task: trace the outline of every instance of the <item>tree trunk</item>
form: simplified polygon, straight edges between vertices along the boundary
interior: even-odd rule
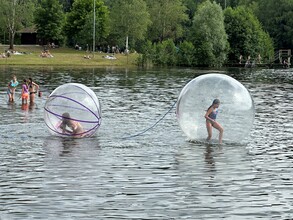
[[[13,0],[12,5],[12,17],[8,19],[10,19],[9,26],[9,49],[13,51],[14,50],[14,46],[15,30],[15,26],[16,12],[16,8],[17,0]]]
[[[14,44],[15,32],[11,31],[9,33],[9,50],[12,50],[13,52],[14,48]]]

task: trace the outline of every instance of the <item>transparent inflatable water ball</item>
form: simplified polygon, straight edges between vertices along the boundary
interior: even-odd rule
[[[44,111],[44,119],[45,123],[49,130],[51,134],[59,136],[85,137],[89,137],[95,134],[101,123],[101,110],[99,101],[97,97],[93,91],[85,85],[77,83],[67,83],[56,88],[50,95],[47,100],[45,104]]]
[[[176,110],[177,119],[182,130],[190,140],[199,141],[206,141],[207,135],[206,120],[204,116],[207,110],[212,103],[214,99],[219,99],[221,104],[220,104],[216,120],[221,124],[224,129],[223,137],[223,141],[234,142],[239,143],[243,141],[248,137],[253,124],[255,112],[254,103],[249,91],[238,81],[231,77],[223,74],[212,73],[210,74],[200,75],[189,82],[182,90],[178,98]],[[219,132],[215,129],[213,129],[213,135],[212,139],[217,139]]]

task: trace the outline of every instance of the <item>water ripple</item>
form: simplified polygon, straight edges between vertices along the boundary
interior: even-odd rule
[[[175,117],[175,113],[171,111],[155,128],[136,138],[125,140],[121,137],[134,134],[150,126],[167,111],[176,99],[181,89],[191,76],[197,76],[202,71],[189,69],[182,70],[178,69],[145,71],[108,68],[104,69],[73,70],[63,69],[23,69],[14,67],[13,71],[21,78],[28,72],[33,75],[36,81],[46,82],[46,95],[60,84],[71,81],[85,83],[93,89],[102,103],[103,118],[102,125],[95,137],[84,139],[66,139],[50,136],[43,122],[43,107],[46,99],[38,99],[35,107],[26,111],[22,110],[18,101],[15,105],[8,105],[2,98],[0,110],[2,117],[0,124],[1,133],[0,146],[0,219],[134,219],[232,219],[292,219],[293,202],[292,153],[293,126],[292,105],[293,97],[292,74],[291,70],[257,70],[249,73],[245,70],[228,72],[243,83],[250,90],[255,102],[256,111],[254,128],[247,145],[233,144],[220,146],[188,142],[180,130]],[[2,77],[10,75],[5,72]]]

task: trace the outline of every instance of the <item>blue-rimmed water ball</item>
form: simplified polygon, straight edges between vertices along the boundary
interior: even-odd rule
[[[221,124],[224,130],[223,137],[223,141],[240,143],[244,141],[248,138],[253,125],[255,112],[254,103],[250,92],[237,80],[227,75],[215,73],[211,73],[198,76],[189,82],[182,90],[178,98],[176,109],[177,119],[182,130],[188,138],[189,140],[198,141],[205,141],[208,135],[207,133],[205,113],[215,99],[221,100],[216,120]],[[219,133],[216,129],[213,129],[213,135],[212,139],[217,140]]]
[[[70,137],[89,137],[95,134],[95,133],[101,124],[101,108],[100,103],[96,95],[93,90],[86,86],[82,84],[76,83],[68,83],[60,86],[55,89],[49,96],[45,104],[44,111],[44,120],[51,134],[59,136]]]

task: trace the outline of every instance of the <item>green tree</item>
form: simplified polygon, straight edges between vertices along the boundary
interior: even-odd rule
[[[212,4],[210,1],[206,1],[200,4],[196,13],[193,21],[193,25],[191,29],[191,33],[190,40],[195,47],[195,65],[210,66],[220,66],[226,61],[229,44],[227,40],[227,35],[225,31],[224,23],[224,19],[223,12],[221,6],[214,2]]]
[[[147,29],[151,22],[149,12],[148,14],[146,3],[142,0],[117,0],[112,2],[112,6],[110,14],[111,22],[111,35],[114,42],[112,43],[121,43],[126,41],[124,40],[129,38],[132,45],[138,40],[143,40],[146,36]]]
[[[149,66],[153,65],[153,61],[155,56],[155,49],[151,41],[150,40],[146,40],[146,42],[145,40],[142,46],[141,44],[141,50],[142,52],[139,56],[137,62],[138,65],[143,66]]]
[[[184,32],[183,23],[188,20],[188,16],[186,12],[187,10],[186,6],[183,4],[182,0],[147,0],[150,15],[151,15],[152,24],[149,29],[148,34],[150,40],[160,42],[167,39],[172,39],[174,40],[183,36]]]
[[[64,12],[69,12],[72,6],[74,0],[59,0],[63,7]]]
[[[62,6],[59,2],[59,0],[41,0],[40,4],[39,5],[36,10],[35,17],[35,22],[37,30],[38,37],[42,39],[44,43],[51,42],[51,41],[59,43],[61,42],[63,38],[62,31],[62,27],[64,23],[64,15],[63,11]]]
[[[204,1],[205,0],[183,0],[183,5],[185,5],[187,9],[186,11],[187,15],[188,13],[189,19],[193,19],[194,15],[198,5]]]
[[[221,5],[223,9],[225,9],[229,7],[232,7],[233,8],[238,6],[239,5],[239,1],[242,1],[240,0],[216,0],[217,3]]]
[[[0,37],[1,41],[0,39],[0,45],[1,43],[3,44],[7,43],[4,41],[6,41],[5,37],[6,37],[5,35],[7,31],[5,27],[4,19],[1,19],[0,17]]]
[[[69,45],[72,45],[76,43],[80,45],[92,45],[93,40],[93,36],[94,20],[95,20],[95,42],[99,43],[108,36],[109,32],[109,24],[108,26],[109,18],[109,13],[108,9],[104,4],[103,0],[95,0],[95,19],[94,18],[94,5],[93,0],[75,0],[72,6],[72,10],[68,13],[66,17],[66,21],[64,29],[67,37]]]
[[[16,32],[22,28],[25,27],[32,25],[33,19],[33,13],[35,9],[35,4],[34,0],[0,0],[0,15],[1,13],[0,20],[0,25],[1,23],[6,27],[3,29],[6,29],[8,33],[9,41],[9,49],[13,50],[14,48],[14,41]]]
[[[252,9],[253,4],[254,5],[257,5],[257,2],[260,0],[238,0],[238,5],[236,6],[243,6],[248,7]]]
[[[274,43],[277,48],[293,48],[293,37],[292,39],[293,33],[293,0],[258,0],[258,7],[256,11],[256,14],[260,21],[263,25],[265,29],[269,32],[270,36],[274,39]]]
[[[183,41],[183,42],[179,44],[178,61],[178,65],[183,66],[192,66],[194,63],[194,49],[195,49],[193,44],[192,43],[187,41]]]
[[[173,41],[174,40],[169,39],[162,42],[157,42],[159,43],[154,44],[154,51],[155,55],[153,58],[153,62],[155,65],[168,66],[173,66],[177,64],[177,49]]]
[[[230,61],[235,62],[241,54],[245,57],[251,56],[252,58],[256,58],[260,54],[263,58],[270,59],[273,54],[273,44],[271,39],[267,33],[263,29],[260,23],[255,15],[244,7],[238,7],[234,9],[228,7],[225,11],[225,23],[226,31],[228,35],[228,40],[230,44],[229,59]]]

